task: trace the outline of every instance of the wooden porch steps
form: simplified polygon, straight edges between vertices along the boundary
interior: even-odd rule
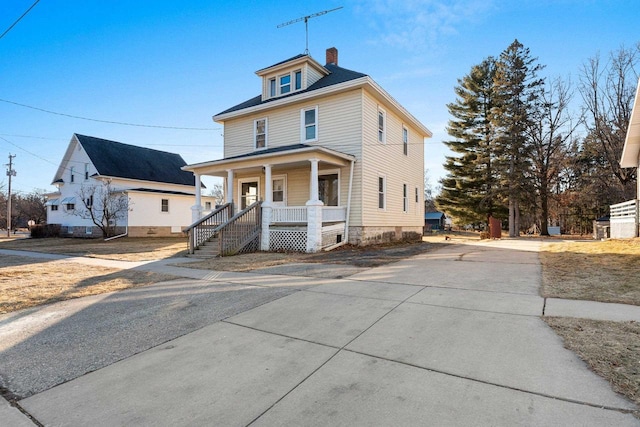
[[[203,244],[195,250],[193,254],[187,255],[188,257],[202,259],[209,259],[217,257],[219,254],[219,242],[217,237],[211,239]]]

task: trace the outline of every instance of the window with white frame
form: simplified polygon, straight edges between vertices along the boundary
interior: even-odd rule
[[[301,121],[302,125],[301,129],[303,142],[312,142],[318,140],[318,108],[316,105],[315,107],[301,110]]]
[[[90,235],[92,234],[93,229],[94,228],[90,226],[86,226],[85,229],[85,234]]]
[[[74,176],[74,167],[70,167],[70,182],[73,183],[75,179]]]
[[[49,206],[51,207],[51,211],[58,211],[58,207],[57,203],[56,205],[51,204],[53,205]]]
[[[211,202],[205,202],[205,210],[211,210],[212,206]]]
[[[161,212],[165,212],[168,213],[169,211],[169,199],[161,199]]]
[[[273,78],[269,80],[269,93],[270,97],[275,97],[277,93],[276,90],[276,80],[277,79]]]
[[[407,128],[403,126],[402,131],[403,150],[403,154],[406,155],[408,155],[408,130]]]
[[[291,76],[290,74],[286,74],[279,77],[279,87],[280,93],[281,95],[289,93],[291,90]]]
[[[386,115],[384,110],[379,109],[378,112],[378,141],[382,143],[386,143]]]
[[[272,203],[279,205],[286,205],[286,177],[284,176],[272,177]]]
[[[403,184],[403,212],[406,213],[408,212],[408,188],[407,184]]]
[[[85,163],[84,168],[84,179],[85,181],[89,179],[89,164],[87,163]]]
[[[256,149],[267,148],[267,118],[262,118],[264,119],[259,119],[254,121],[254,148]]]
[[[339,173],[338,169],[333,171],[323,171],[319,173],[318,180],[318,196],[325,206],[338,206],[339,202],[340,194],[339,195],[340,187]]]
[[[378,208],[381,209],[385,209],[386,205],[386,178],[383,176],[378,176]]]
[[[302,71],[300,70],[298,70],[294,72],[294,86],[295,90],[300,90],[302,87]]]

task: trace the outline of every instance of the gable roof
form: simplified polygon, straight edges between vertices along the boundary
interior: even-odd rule
[[[323,77],[307,88],[308,89],[293,92],[285,96],[281,96],[276,98],[271,98],[263,101],[261,94],[255,97],[234,106],[215,115],[214,120],[219,116],[229,113],[264,104],[277,100],[279,100],[293,96],[311,92],[323,88],[368,76],[366,74],[343,68],[333,64],[328,64],[324,66],[330,73]],[[299,55],[284,61],[267,68],[269,68],[307,55]]]
[[[621,167],[638,167],[640,164],[640,86],[640,80],[639,80],[631,116],[628,127],[620,163]]]
[[[178,154],[161,151],[79,134],[74,134],[75,138],[85,151],[100,176],[104,176],[181,185],[195,186],[195,178],[193,174],[182,170],[181,167],[186,165],[184,159]],[[59,180],[61,176],[56,175],[55,179]]]
[[[426,212],[424,215],[424,219],[427,220],[441,220],[447,217],[445,215],[443,212],[439,212],[437,211],[435,212]]]

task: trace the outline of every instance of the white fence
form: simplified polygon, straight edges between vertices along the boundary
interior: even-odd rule
[[[611,238],[631,238],[636,237],[638,224],[636,216],[637,214],[637,200],[631,200],[626,202],[621,203],[610,206],[610,234]]]

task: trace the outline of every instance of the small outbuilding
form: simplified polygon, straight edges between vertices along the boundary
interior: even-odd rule
[[[445,226],[445,221],[446,217],[444,213],[436,211],[434,212],[426,212],[424,216],[424,232],[437,231],[444,230]]]

